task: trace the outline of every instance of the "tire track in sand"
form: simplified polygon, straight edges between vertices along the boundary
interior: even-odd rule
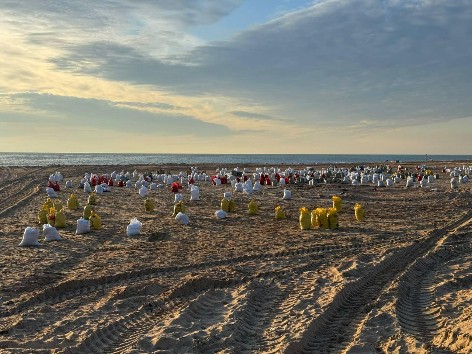
[[[372,268],[367,274],[358,280],[347,285],[335,296],[330,306],[312,322],[299,341],[289,345],[285,352],[290,353],[326,353],[338,351],[347,346],[356,328],[356,323],[362,314],[368,312],[372,305],[381,294],[383,288],[397,279],[399,275],[419,258],[423,256],[438,244],[445,235],[461,225],[470,221],[472,213],[470,212],[448,226],[435,231],[424,241],[415,243],[400,250]]]
[[[402,330],[416,338],[419,342],[423,342],[428,348],[433,348],[437,351],[454,353],[460,350],[465,353],[469,353],[472,346],[472,337],[464,333],[457,333],[447,328],[447,319],[441,315],[441,309],[435,300],[436,281],[438,273],[446,271],[445,266],[451,259],[460,258],[470,253],[470,247],[467,247],[457,234],[445,236],[436,249],[417,261],[405,274],[402,278],[399,285],[399,297],[396,307],[398,319]],[[446,337],[447,340],[436,339]]]

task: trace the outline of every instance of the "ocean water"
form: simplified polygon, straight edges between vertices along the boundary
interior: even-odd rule
[[[0,153],[0,166],[23,166],[78,165],[142,165],[148,164],[152,165],[173,163],[193,165],[205,163],[214,163],[219,164],[223,167],[236,166],[244,164],[267,165],[304,165],[313,166],[319,163],[352,163],[359,164],[364,163],[403,162],[460,161],[468,160],[472,162],[472,155],[399,155],[343,154],[224,154],[220,155],[214,154],[138,154],[102,153]]]

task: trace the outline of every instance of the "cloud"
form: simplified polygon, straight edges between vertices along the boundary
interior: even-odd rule
[[[0,11],[4,25],[19,37],[23,37],[32,45],[53,47],[57,49],[66,49],[94,41],[104,41],[128,45],[158,57],[170,60],[172,56],[181,54],[201,43],[199,39],[191,35],[188,29],[193,26],[212,24],[227,15],[241,4],[242,0],[222,0],[218,1],[194,0],[142,0],[138,1],[116,0],[93,1],[89,0],[73,0],[48,2],[36,1],[19,2],[14,0],[5,0],[0,3]]]
[[[76,48],[55,62],[60,69],[73,68],[77,62],[88,61],[101,64],[83,72],[112,79],[152,85],[185,95],[210,95],[219,93],[237,99],[255,102],[274,112],[274,116],[286,116],[305,124],[336,123],[343,124],[364,119],[387,119],[403,124],[414,118],[419,123],[442,117],[463,117],[472,107],[467,95],[472,89],[472,48],[469,44],[472,27],[472,8],[470,1],[376,1],[372,0],[356,1],[330,0],[317,3],[241,33],[230,40],[199,46],[171,62],[145,54],[132,47],[115,43],[92,42]]]
[[[242,111],[231,111],[233,112],[228,112],[237,117],[239,117],[257,121],[278,121],[282,122],[287,120],[274,117],[273,116],[259,113]]]
[[[12,95],[11,100],[21,100],[25,106],[29,106],[29,112],[0,112],[0,123],[19,121],[26,123],[39,123],[54,129],[58,128],[67,130],[82,126],[86,126],[102,130],[105,134],[117,131],[137,134],[142,136],[146,135],[159,136],[172,136],[179,137],[188,136],[209,137],[215,134],[222,136],[230,136],[239,134],[238,130],[234,131],[223,125],[204,122],[187,115],[169,113],[165,114],[159,113],[152,113],[120,106],[114,102],[92,99],[87,99],[30,93]]]

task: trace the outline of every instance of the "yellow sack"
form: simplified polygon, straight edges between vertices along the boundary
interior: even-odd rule
[[[313,209],[311,213],[311,225],[313,228],[321,226],[318,223],[317,214],[316,209]]]
[[[228,212],[234,212],[235,210],[236,205],[234,200],[232,199],[229,201]]]
[[[224,198],[221,201],[221,210],[226,211],[224,212],[229,212],[230,201],[228,199]]]
[[[71,210],[75,210],[78,209],[79,205],[78,204],[78,200],[75,194],[71,194],[67,201],[67,208]]]
[[[101,217],[93,211],[92,212],[89,218],[91,228],[96,229],[100,229],[101,227]]]
[[[54,226],[55,226],[55,211],[54,207],[53,207],[49,209],[48,217],[48,221],[49,225]]]
[[[45,203],[43,204],[43,208],[46,208],[48,210],[53,207],[53,203],[51,199],[49,198],[47,198]]]
[[[339,227],[338,214],[336,209],[334,208],[329,208],[327,212],[327,216],[329,224],[329,228],[332,229],[336,229]]]
[[[60,200],[56,200],[53,204],[53,208],[54,206],[55,210],[59,210],[58,211],[62,209],[63,207],[62,202]]]
[[[47,224],[48,222],[48,209],[47,209],[43,207],[43,209],[40,209],[42,210],[38,212],[38,220],[39,224]]]
[[[300,213],[299,218],[300,227],[302,230],[306,230],[310,229],[311,225],[311,217],[309,212],[307,208],[305,207],[303,207],[299,209]]]
[[[53,225],[57,228],[62,228],[66,227],[66,218],[64,213],[62,209],[55,213],[55,225]]]
[[[355,215],[356,220],[359,221],[363,221],[365,217],[365,210],[361,204],[357,203],[356,203],[354,207]]]
[[[96,200],[95,193],[91,193],[88,198],[88,203],[92,205],[95,205],[96,204]]]
[[[181,200],[174,205],[174,211],[172,216],[174,217],[180,212],[184,213],[185,211],[185,207],[182,202]]]
[[[89,219],[91,215],[93,210],[91,204],[86,204],[86,206],[84,208],[83,215],[83,219],[89,220],[87,219]]]
[[[337,196],[333,196],[332,198],[333,202],[333,207],[338,213],[341,212],[342,206],[342,201],[341,197]]]
[[[254,200],[251,200],[248,205],[248,212],[250,215],[254,215],[258,213],[258,205],[256,204]]]
[[[155,207],[154,203],[151,199],[147,198],[146,198],[144,202],[145,210],[147,212],[153,212]]]
[[[280,206],[276,206],[275,209],[275,218],[278,220],[284,219],[285,218],[285,214],[281,207]]]
[[[315,210],[316,214],[316,222],[318,226],[324,229],[330,228],[329,227],[329,223],[327,214],[327,210],[324,208],[318,208]]]

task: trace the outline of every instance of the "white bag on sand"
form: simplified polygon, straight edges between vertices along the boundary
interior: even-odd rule
[[[89,220],[88,220],[81,218],[77,220],[77,225],[76,234],[84,234],[90,232],[90,224]]]
[[[183,200],[183,197],[181,193],[175,193],[174,198],[174,203],[177,203]]]
[[[200,192],[198,187],[196,186],[192,186],[191,191],[191,196],[190,200],[192,201],[196,201],[200,200]]]
[[[154,182],[152,184],[151,182],[150,189],[153,190],[157,190],[157,184],[158,183]]]
[[[388,179],[384,182],[386,183],[387,187],[389,187],[393,186],[394,183],[392,179]]]
[[[43,229],[44,241],[48,242],[49,241],[58,241],[62,240],[56,228],[48,224],[43,224]]]
[[[458,180],[455,178],[451,178],[450,182],[451,188],[452,189],[457,189],[458,187]]]
[[[285,178],[280,178],[279,183],[280,186],[285,186],[286,184]]]
[[[38,242],[39,234],[39,230],[33,227],[26,227],[24,232],[22,241],[20,242],[19,246],[40,246],[42,245]]]
[[[146,197],[149,193],[148,188],[144,186],[141,186],[141,187],[138,192],[141,197]]]
[[[253,192],[254,191],[258,192],[261,191],[261,185],[259,181],[255,181],[253,188]]]
[[[68,180],[67,182],[66,180],[65,187],[67,188],[71,188],[73,187],[72,180]]]
[[[283,198],[284,200],[288,200],[292,199],[292,195],[290,190],[286,189],[284,189],[284,193]]]
[[[231,200],[232,196],[231,192],[224,192],[223,194],[223,198],[228,199],[226,200]]]
[[[132,186],[132,181],[130,180],[129,179],[126,183],[126,187],[129,188],[133,187]]]
[[[175,220],[176,220],[182,224],[185,225],[189,224],[189,217],[184,213],[180,212],[176,215]]]
[[[426,188],[428,184],[428,182],[426,178],[422,178],[420,182],[420,187],[422,188]]]
[[[220,209],[215,212],[215,215],[217,219],[222,219],[226,218],[227,214],[224,210]]]
[[[95,188],[95,193],[100,194],[102,194],[104,190],[102,186],[100,185],[96,185]]]
[[[235,184],[234,189],[235,192],[243,192],[243,184],[240,182],[239,182]]]
[[[46,192],[48,197],[51,198],[56,198],[58,197],[56,191],[53,190],[55,189],[48,187],[46,187]]]
[[[406,183],[406,187],[412,187],[414,185],[414,181],[412,177],[407,177]]]
[[[141,231],[142,223],[136,218],[132,218],[134,219],[131,219],[130,223],[127,227],[127,236],[132,236],[139,235]]]
[[[89,182],[85,182],[84,185],[84,192],[87,193],[91,193],[92,191],[92,190],[91,186]]]

